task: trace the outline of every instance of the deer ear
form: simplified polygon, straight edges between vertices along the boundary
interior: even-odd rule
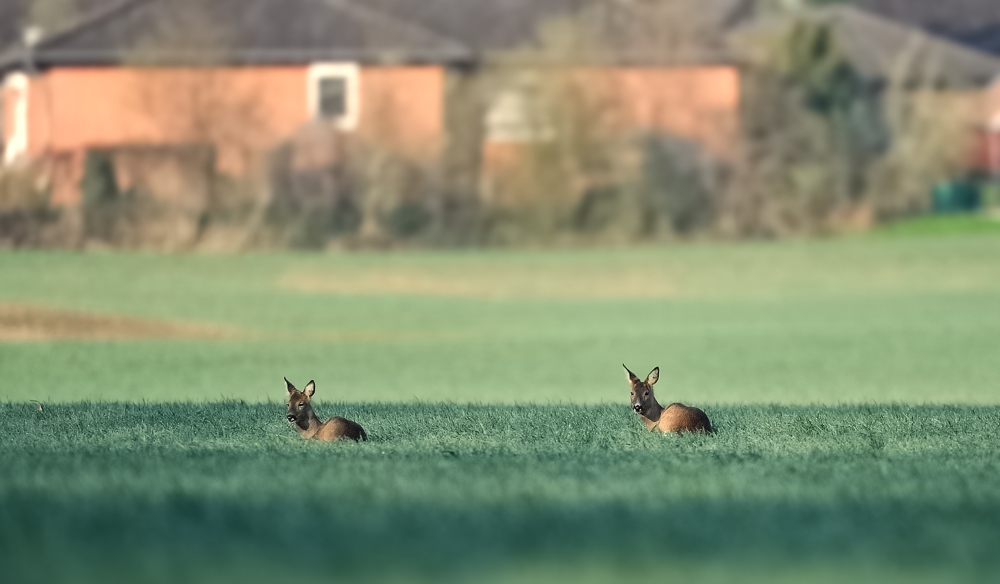
[[[646,379],[646,383],[649,385],[655,384],[658,380],[659,374],[659,370],[656,366],[649,374]]]
[[[290,394],[296,391],[297,391],[294,385],[285,378],[284,379],[286,386],[287,392]]]
[[[638,377],[632,372],[623,364],[623,366],[627,372],[629,381],[631,383],[637,383],[640,381]]]
[[[315,391],[315,382],[312,380],[306,384],[303,391],[306,395],[306,396],[310,398],[314,395]]]

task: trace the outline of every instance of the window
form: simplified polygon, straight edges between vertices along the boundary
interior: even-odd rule
[[[551,140],[555,133],[538,81],[534,76],[526,74],[517,77],[494,92],[487,110],[485,121],[488,141],[500,142],[541,142]]]
[[[319,105],[317,114],[319,118],[333,120],[344,117],[347,111],[347,102],[346,95],[347,81],[342,77],[322,77],[318,79]]]
[[[308,92],[310,103],[310,112],[313,119],[327,121],[342,130],[353,130],[357,125],[359,114],[359,78],[357,65],[348,64],[316,64],[310,67],[308,78],[309,85]]]

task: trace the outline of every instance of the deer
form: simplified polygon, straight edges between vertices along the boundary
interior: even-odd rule
[[[301,392],[293,384],[284,378],[288,395],[287,413],[286,417],[289,423],[293,424],[303,438],[329,442],[347,439],[356,441],[367,440],[367,435],[363,428],[355,422],[342,417],[333,417],[322,423],[311,406],[311,399],[316,389],[314,380],[309,381]]]
[[[655,398],[652,386],[658,381],[659,373],[659,367],[654,368],[643,382],[623,364],[628,374],[629,383],[631,388],[631,400],[632,408],[644,423],[649,431],[659,430],[664,433],[702,432],[710,434],[713,430],[708,416],[699,408],[686,406],[680,403],[672,403],[665,408],[660,405]]]

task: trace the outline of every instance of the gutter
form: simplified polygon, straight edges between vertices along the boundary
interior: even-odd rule
[[[155,53],[144,53],[141,59],[130,58],[129,52],[114,51],[103,49],[81,50],[41,49],[31,52],[32,64],[39,69],[60,66],[103,65],[189,66],[223,65],[242,66],[263,64],[274,65],[278,64],[303,65],[324,61],[344,61],[372,65],[422,64],[453,64],[474,62],[478,59],[472,52],[464,50],[417,50],[388,48],[373,50],[341,49],[324,50],[262,49],[212,52],[200,50],[172,50]],[[11,52],[0,55],[0,71],[22,68],[26,60],[22,51]]]

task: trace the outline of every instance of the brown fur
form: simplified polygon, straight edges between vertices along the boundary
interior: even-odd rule
[[[302,437],[306,439],[317,439],[323,441],[335,441],[344,439],[361,440],[368,440],[363,428],[357,423],[342,417],[334,417],[325,422],[321,422],[311,406],[311,398],[315,392],[315,384],[312,380],[306,385],[303,391],[299,391],[285,378],[286,386],[289,397],[286,419],[295,426]]]
[[[650,431],[657,430],[664,432],[680,433],[685,432],[702,432],[709,433],[713,431],[709,418],[701,409],[694,407],[689,407],[679,403],[673,403],[664,408],[656,401],[652,386],[658,381],[659,372],[658,367],[651,371],[644,382],[626,368],[631,388],[631,403],[634,410]]]

